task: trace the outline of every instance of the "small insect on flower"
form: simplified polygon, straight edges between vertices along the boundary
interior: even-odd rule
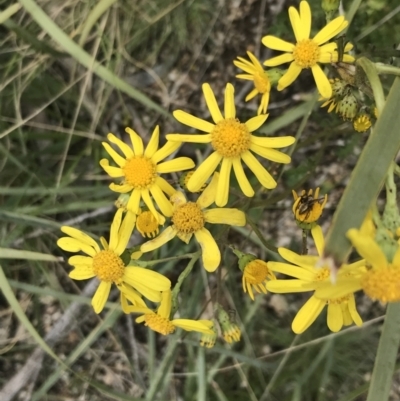
[[[301,217],[300,220],[303,221],[307,220],[311,213],[314,207],[314,204],[318,202],[321,206],[325,199],[324,197],[318,198],[319,199],[314,199],[312,195],[308,195],[304,194],[305,195],[302,195],[296,209]]]
[[[298,224],[304,229],[311,229],[308,225],[316,223],[320,217],[323,209],[327,201],[327,194],[323,197],[319,198],[319,187],[314,192],[311,188],[307,193],[304,189],[300,194],[300,196],[294,191],[292,191],[294,198],[294,203],[292,209],[295,218]]]

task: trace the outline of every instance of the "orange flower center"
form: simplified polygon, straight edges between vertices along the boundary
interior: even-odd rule
[[[122,169],[124,173],[126,182],[127,183],[132,186],[136,189],[141,189],[150,188],[154,183],[157,176],[156,171],[156,166],[151,160],[144,156],[135,156],[130,159],[128,159]]]
[[[370,270],[366,272],[361,281],[361,284],[364,291],[370,298],[384,302],[400,302],[400,268],[389,265],[388,267],[376,270]]]
[[[231,118],[227,119],[223,119],[217,123],[211,133],[211,145],[222,157],[233,158],[239,156],[249,150],[251,142],[251,135],[246,125],[242,123],[236,118]]]
[[[325,267],[317,270],[316,275],[314,279],[316,281],[323,281],[330,277],[330,273],[331,273],[330,269],[326,267]]]
[[[136,225],[137,228],[143,237],[146,237],[151,238],[156,236],[159,232],[159,227],[157,219],[154,216],[150,211],[144,211],[137,216]]]
[[[274,274],[268,269],[267,263],[257,259],[255,259],[246,265],[244,272],[244,277],[246,281],[250,284],[255,285],[264,283],[268,278],[273,279],[275,278]]]
[[[205,224],[205,219],[204,214],[201,209],[196,203],[192,202],[188,202],[178,207],[174,212],[171,219],[175,227],[179,233],[188,234],[192,234],[199,230],[203,228]]]
[[[296,44],[293,53],[294,60],[299,67],[304,68],[308,68],[312,67],[317,64],[320,56],[320,49],[317,43],[310,39],[303,39]]]
[[[96,275],[100,281],[109,282],[113,282],[117,284],[121,283],[124,272],[125,266],[122,260],[114,251],[110,250],[102,250],[93,257],[93,270]]]

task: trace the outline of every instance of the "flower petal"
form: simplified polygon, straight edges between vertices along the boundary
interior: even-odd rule
[[[139,208],[141,196],[141,191],[137,189],[134,189],[131,194],[126,207],[127,207],[127,210],[129,210],[133,212],[134,214],[138,214],[139,212]]]
[[[291,157],[288,155],[284,153],[274,149],[265,148],[255,144],[252,144],[250,149],[262,157],[272,161],[275,162],[280,163],[287,164],[291,162]]]
[[[290,279],[282,280],[279,279],[275,280],[271,280],[266,283],[266,287],[268,291],[276,293],[292,293],[305,292],[315,290],[316,284],[311,282],[295,279]]]
[[[299,255],[296,253],[288,249],[284,248],[278,248],[278,251],[281,256],[286,260],[293,264],[300,266],[305,269],[306,269],[314,274],[315,274],[316,269],[315,267],[318,260],[318,257],[309,255]]]
[[[164,216],[168,217],[172,216],[173,210],[172,205],[169,199],[165,196],[163,191],[161,190],[159,186],[155,185],[154,185],[150,188],[150,192],[158,206]]]
[[[111,133],[110,132],[107,136],[107,139],[112,143],[118,146],[124,155],[126,159],[132,158],[134,155],[134,153],[132,149],[124,142],[113,134]]]
[[[199,321],[187,319],[175,319],[170,322],[175,326],[181,328],[187,331],[194,331],[206,334],[214,335],[214,331],[209,328],[203,323]]]
[[[145,189],[141,190],[141,197],[143,201],[156,219],[158,220],[158,213],[154,205],[152,198],[148,189]],[[155,187],[159,189],[157,186],[153,185],[151,188],[153,191],[153,187]]]
[[[332,332],[336,332],[340,331],[343,326],[343,314],[341,305],[336,303],[330,303],[329,305],[328,303],[327,318],[327,324],[329,328]]]
[[[327,99],[332,97],[332,87],[327,77],[320,66],[317,64],[312,67],[311,68],[318,90],[322,97]]]
[[[300,4],[300,19],[301,23],[300,30],[300,36],[304,39],[309,39],[310,35],[311,27],[311,10],[308,2],[306,1],[301,1]]]
[[[110,189],[115,192],[120,193],[127,193],[131,191],[132,191],[133,187],[131,185],[127,184],[119,184],[111,183],[109,186]]]
[[[269,189],[275,188],[277,184],[273,177],[268,172],[254,156],[251,152],[247,151],[241,155],[242,159],[257,178],[263,187]]]
[[[109,165],[109,160],[107,159],[101,159],[99,163],[100,165],[106,172],[110,177],[115,178],[123,177],[125,175],[124,174],[123,170],[119,167],[114,167]]]
[[[206,103],[209,110],[212,118],[215,124],[224,119],[218,105],[214,94],[209,84],[205,82],[202,86],[202,88]]]
[[[169,226],[159,235],[155,238],[141,245],[141,249],[140,247],[141,252],[148,252],[158,248],[162,246],[166,243],[173,239],[176,236],[177,232],[172,226]]]
[[[325,242],[321,226],[317,225],[311,229],[311,234],[312,236],[317,249],[318,254],[321,258],[323,256],[323,252],[325,244]]]
[[[286,73],[279,79],[277,87],[278,91],[282,90],[287,87],[296,80],[302,69],[300,66],[299,66],[294,62],[292,62],[289,67]]]
[[[223,158],[220,170],[220,174],[218,184],[217,192],[215,202],[217,206],[222,207],[226,205],[228,201],[229,196],[230,180],[230,176],[232,165],[232,158]]]
[[[147,269],[135,266],[127,266],[125,269],[123,281],[129,284],[134,288],[139,283],[140,283],[158,292],[167,291],[171,288],[171,282],[168,278],[157,272]]]
[[[361,290],[361,283],[360,278],[348,277],[342,279],[338,279],[336,283],[332,284],[330,281],[320,284],[318,288],[316,289],[315,294],[318,298],[323,299],[332,299],[341,298],[360,290]]]
[[[110,291],[111,287],[111,283],[107,282],[101,281],[99,286],[96,291],[92,299],[91,303],[94,309],[95,313],[99,314],[103,309],[107,301]]]
[[[358,230],[354,229],[350,229],[347,233],[347,237],[351,241],[353,245],[356,249],[358,253],[372,265],[374,269],[381,269],[386,267],[388,263],[384,254],[379,246],[374,239],[368,236],[364,236],[360,234]]]
[[[314,281],[315,273],[307,269],[302,268],[302,267],[280,262],[270,261],[272,262],[268,262],[268,267],[271,271],[281,273],[298,279],[304,281]]]
[[[348,23],[347,22],[343,16],[340,16],[329,22],[326,26],[319,31],[313,39],[313,41],[320,45],[326,42],[335,36],[347,27]]]
[[[153,155],[152,159],[151,159],[153,163],[157,164],[162,160],[168,157],[169,156],[178,149],[181,145],[181,143],[177,142],[167,141],[165,145],[162,147]]]
[[[104,147],[107,152],[118,166],[121,167],[123,167],[124,166],[126,162],[126,158],[125,158],[121,156],[106,142],[102,142],[103,147]]]
[[[215,170],[223,157],[216,152],[214,152],[209,155],[207,159],[203,161],[196,171],[193,174],[187,183],[187,187],[189,191],[194,192],[198,191],[204,184]]]
[[[181,171],[194,168],[195,164],[191,158],[187,157],[180,157],[160,163],[157,166],[157,173],[161,174]]]
[[[305,39],[302,34],[302,21],[300,20],[300,16],[298,12],[295,7],[291,6],[288,11],[289,15],[289,17],[293,31],[297,42],[302,41],[300,40]]]
[[[93,270],[93,266],[91,264],[90,266],[86,265],[76,265],[74,269],[69,273],[69,277],[75,280],[85,280],[96,276],[96,275]]]
[[[209,133],[214,129],[215,125],[207,121],[194,116],[184,111],[180,110],[177,110],[173,112],[173,117],[181,123],[188,126],[199,130],[205,132]]]
[[[348,302],[348,309],[352,319],[357,326],[362,326],[363,321],[358,312],[356,308],[355,298],[353,294],[352,293]]]
[[[268,114],[263,114],[252,118],[245,122],[245,126],[247,127],[250,132],[253,132],[260,128],[264,123],[268,117]]]
[[[137,156],[142,156],[144,151],[143,141],[141,137],[132,129],[129,127],[125,127],[125,132],[129,134],[131,140],[134,153]]]
[[[165,192],[169,197],[173,195],[176,191],[176,189],[169,184],[165,179],[161,177],[157,177],[155,183],[155,185],[159,186],[163,192]]]
[[[219,173],[215,172],[210,182],[205,189],[198,198],[196,202],[198,206],[202,209],[204,209],[208,207],[213,203],[215,202],[215,198],[218,186],[219,177]]]
[[[282,51],[290,53],[294,51],[295,45],[291,43],[274,36],[269,35],[262,38],[262,43],[267,47],[271,49],[276,50]]]
[[[210,143],[211,141],[211,135],[209,134],[198,134],[200,135],[192,134],[166,134],[166,139],[172,142],[177,142],[184,143],[182,142],[195,143]]]
[[[255,193],[245,173],[239,157],[237,157],[232,160],[233,164],[234,171],[236,178],[243,193],[248,197],[253,197]]]
[[[73,255],[75,256],[71,256],[68,260],[68,263],[73,266],[79,265],[82,266],[92,266],[93,260],[93,258],[91,257],[80,255]]]
[[[91,237],[80,230],[69,226],[62,226],[61,229],[62,232],[79,241],[94,248],[97,252],[100,252],[100,248],[97,242]]]
[[[294,319],[292,323],[292,329],[296,334],[300,334],[304,332],[308,328],[309,328],[319,315],[322,311],[326,304],[326,302],[318,299],[312,296],[303,306],[299,311]]]
[[[79,252],[81,251],[90,256],[94,257],[98,252],[92,247],[76,239],[68,237],[63,237],[59,239],[58,238],[57,244],[59,247],[65,251],[70,252]]]
[[[119,237],[118,236],[119,230],[121,225],[123,209],[117,209],[110,227],[110,232],[109,249],[114,250],[116,249],[118,242]]]
[[[156,152],[158,148],[159,144],[159,127],[157,124],[153,132],[149,142],[144,153],[144,156],[151,159]]]
[[[263,63],[265,66],[272,67],[276,66],[290,62],[293,62],[294,58],[292,53],[284,53],[284,54],[277,56],[267,60]]]
[[[171,312],[172,304],[172,294],[171,290],[166,291],[162,292],[161,297],[161,302],[158,308],[157,313],[157,314],[165,319],[169,320]]]
[[[203,211],[206,222],[213,224],[227,224],[233,226],[246,226],[246,218],[245,213],[238,209],[232,208],[216,208],[214,209],[210,209]]]
[[[204,267],[208,272],[213,272],[217,269],[219,265],[221,260],[221,256],[220,251],[217,244],[211,234],[206,228],[202,228],[194,233],[196,239],[202,249],[202,259]]]
[[[127,211],[120,227],[118,235],[118,243],[114,251],[117,255],[121,255],[125,250],[131,237],[133,229],[134,229],[136,220],[136,215],[130,211]],[[111,243],[110,246],[111,249]]]
[[[224,109],[225,119],[235,118],[236,115],[236,111],[234,97],[234,88],[232,84],[228,83],[225,90]]]
[[[269,148],[283,148],[292,145],[295,141],[295,137],[290,136],[278,137],[260,137],[252,135],[251,138],[251,143],[254,144],[264,147]]]

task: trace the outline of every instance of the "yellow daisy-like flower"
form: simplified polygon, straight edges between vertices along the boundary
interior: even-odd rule
[[[245,214],[241,211],[237,209],[227,208],[219,208],[204,210],[214,202],[218,184],[218,174],[216,173],[208,186],[199,197],[196,202],[188,202],[182,192],[177,191],[171,198],[174,208],[171,220],[173,224],[168,227],[156,238],[145,243],[141,247],[141,252],[148,252],[158,248],[174,238],[176,236],[187,244],[194,235],[202,249],[202,259],[204,267],[208,272],[212,272],[216,270],[220,263],[221,259],[220,251],[217,244],[211,234],[205,227],[205,223],[218,224],[228,224],[234,226],[244,226],[246,223]]]
[[[244,293],[248,292],[250,298],[254,301],[253,287],[258,293],[267,293],[266,284],[268,280],[275,280],[276,278],[273,272],[269,268],[267,263],[259,259],[254,259],[248,263],[245,267],[243,271],[242,282]]]
[[[301,191],[300,196],[292,189],[292,193],[294,198],[294,203],[292,209],[294,215],[297,222],[302,223],[315,223],[320,217],[325,206],[327,202],[327,194],[323,197],[319,198],[319,192],[320,188],[317,187],[313,196],[313,192],[314,192],[311,188],[308,193],[304,190]]]
[[[68,275],[75,280],[83,280],[95,277],[99,278],[100,284],[92,299],[92,305],[96,313],[100,313],[103,309],[109,295],[112,284],[116,284],[121,291],[133,303],[137,302],[140,297],[137,292],[154,302],[159,302],[161,298],[161,292],[170,289],[171,283],[169,279],[156,272],[136,266],[126,266],[121,257],[126,248],[135,224],[135,215],[128,211],[122,222],[122,208],[116,211],[111,227],[109,244],[102,236],[101,240],[102,250],[97,242],[83,232],[72,227],[62,226],[61,231],[69,236],[58,239],[57,244],[61,249],[70,252],[82,252],[89,256],[75,255],[69,258],[68,263],[75,268]]]
[[[194,167],[194,163],[190,158],[182,157],[160,163],[160,161],[166,158],[178,149],[181,144],[180,142],[167,142],[163,147],[159,149],[159,128],[157,125],[145,150],[142,139],[135,131],[130,128],[124,129],[131,137],[132,147],[126,144],[114,135],[110,133],[107,137],[110,142],[118,146],[123,156],[118,153],[107,143],[103,141],[103,146],[114,161],[119,167],[109,166],[109,159],[101,159],[100,164],[107,173],[113,178],[124,178],[121,184],[110,183],[110,189],[119,193],[126,193],[131,192],[126,208],[136,214],[138,214],[141,199],[158,220],[158,214],[151,197],[153,197],[162,213],[166,216],[171,216],[172,212],[172,206],[166,195],[170,196],[176,191],[160,174],[175,172],[190,169]]]
[[[264,62],[264,65],[271,67],[290,62],[289,68],[285,75],[279,80],[277,89],[282,90],[295,81],[303,68],[311,68],[318,90],[322,97],[328,99],[332,97],[332,89],[329,81],[322,69],[318,63],[329,63],[338,61],[337,43],[333,42],[326,43],[341,32],[347,27],[348,23],[343,16],[339,16],[330,22],[311,39],[310,37],[311,27],[311,10],[307,1],[300,1],[300,13],[293,7],[289,7],[289,16],[296,41],[295,45],[291,43],[270,35],[266,36],[262,39],[262,43],[269,48],[285,52],[284,54],[270,59]],[[354,57],[344,53],[342,62],[354,62]],[[345,46],[344,52],[348,52],[352,47],[351,43]]]
[[[234,87],[228,83],[225,92],[225,104],[224,111],[225,117],[223,117],[211,88],[209,84],[203,84],[202,88],[208,108],[211,114],[214,124],[191,115],[181,110],[174,111],[173,115],[179,122],[207,133],[199,135],[187,134],[168,134],[167,139],[173,141],[196,143],[210,143],[214,151],[199,167],[187,183],[188,189],[193,192],[198,191],[221,163],[220,172],[220,178],[215,202],[217,206],[225,206],[228,201],[231,169],[233,168],[240,187],[244,194],[249,197],[254,196],[254,191],[243,169],[241,161],[245,163],[258,179],[262,186],[269,189],[275,188],[277,184],[274,179],[250,151],[252,151],[265,158],[278,163],[289,163],[291,159],[288,155],[274,149],[286,147],[294,143],[295,138],[290,136],[269,138],[253,136],[251,133],[259,128],[267,119],[267,115],[260,115],[252,118],[245,123],[241,123],[236,117],[236,111],[234,101]]]
[[[272,271],[285,274],[295,278],[286,280],[272,280],[267,283],[267,290],[272,292],[281,293],[286,293],[315,291],[309,299],[302,307],[297,314],[292,323],[292,329],[295,333],[300,334],[310,327],[325,307],[328,306],[327,320],[327,324],[330,330],[334,332],[341,330],[342,326],[354,323],[359,326],[362,324],[362,320],[357,311],[353,292],[345,294],[341,294],[337,291],[333,291],[336,287],[330,282],[330,271],[329,267],[316,267],[320,257],[305,255],[299,255],[285,248],[279,248],[278,251],[282,258],[291,263],[271,262],[267,263]],[[348,265],[342,266],[338,274],[338,280],[342,277],[360,277],[365,268],[364,267],[365,261],[361,261]],[[324,242],[323,234],[320,226],[315,226],[311,231],[319,256],[323,256]]]
[[[194,331],[206,334],[213,335],[214,331],[212,330],[213,322],[209,320],[174,319],[170,320],[172,304],[172,294],[170,290],[162,293],[161,302],[156,312],[148,308],[143,301],[139,306],[129,306],[129,313],[139,313],[143,314],[136,319],[136,323],[143,323],[154,331],[164,335],[172,334],[177,328],[181,328],[187,331]]]
[[[258,115],[262,114],[266,114],[267,109],[269,101],[271,86],[270,80],[267,72],[263,68],[261,64],[258,60],[252,53],[248,51],[247,53],[251,61],[249,61],[241,57],[237,57],[239,58],[233,62],[235,66],[243,70],[246,74],[239,74],[235,76],[241,79],[253,81],[255,88],[249,93],[245,99],[246,102],[252,99],[259,94],[261,94],[261,100],[260,105],[257,112]]]

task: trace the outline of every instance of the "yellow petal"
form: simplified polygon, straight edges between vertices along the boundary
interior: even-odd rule
[[[323,254],[325,243],[323,234],[322,229],[318,224],[311,229],[311,233],[315,244],[317,249],[318,255],[322,258]],[[318,196],[317,194],[316,197]]]
[[[295,142],[295,138],[291,136],[277,137],[260,137],[252,135],[251,138],[251,143],[254,144],[264,147],[269,148],[283,148],[291,145]]]
[[[256,96],[257,96],[259,92],[258,91],[255,87],[246,97],[245,100],[246,102],[251,100],[252,99]]]
[[[118,235],[121,224],[122,218],[123,209],[117,209],[116,213],[115,214],[111,225],[110,232],[109,249],[114,250],[116,249],[118,243],[119,237]]]
[[[127,204],[127,210],[129,210],[133,212],[134,214],[138,214],[139,212],[139,208],[141,196],[141,191],[137,189],[134,189],[131,194]]]
[[[293,31],[297,42],[302,41],[300,40],[304,39],[302,29],[302,25],[299,14],[295,7],[291,6],[288,11],[289,11],[289,16]]]
[[[120,139],[113,134],[111,133],[110,132],[107,136],[107,139],[112,143],[113,143],[118,146],[124,155],[126,160],[127,159],[132,158],[134,155],[133,150],[125,143]]]
[[[92,247],[83,243],[80,241],[76,239],[68,237],[63,237],[59,239],[58,238],[57,244],[59,247],[65,251],[72,252],[77,252],[81,251],[90,256],[94,257],[98,252]]]
[[[276,50],[282,51],[290,53],[294,50],[295,45],[291,43],[274,36],[269,35],[262,38],[262,42],[265,46],[270,48]]]
[[[111,183],[109,186],[110,189],[115,192],[120,193],[127,193],[131,191],[132,191],[133,187],[131,185],[127,184],[117,184]]]
[[[76,280],[85,280],[96,276],[93,270],[93,266],[91,264],[90,266],[86,265],[76,265],[74,269],[69,273],[69,277]]]
[[[206,334],[214,335],[214,331],[209,328],[203,323],[199,321],[187,319],[175,319],[170,322],[175,326],[181,328],[187,331],[194,331]]]
[[[355,299],[353,294],[351,294],[348,304],[348,309],[351,316],[354,322],[357,326],[361,326],[363,322],[356,308]]]
[[[161,293],[161,302],[159,307],[157,311],[157,314],[162,317],[169,320],[171,312],[172,302],[172,294],[171,290],[169,290]]]
[[[155,185],[159,186],[161,190],[167,194],[170,198],[176,191],[175,188],[167,182],[164,178],[160,177],[157,177],[155,183]]]
[[[135,155],[138,156],[142,156],[144,151],[143,142],[140,136],[132,129],[128,127],[126,129],[125,127],[125,132],[129,134],[131,139],[133,150]]]
[[[182,142],[193,143],[210,143],[211,141],[211,135],[209,134],[202,134],[198,135],[192,134],[166,134],[166,139],[172,142],[176,141],[182,143]]]
[[[327,77],[320,66],[317,64],[312,67],[311,68],[318,90],[322,97],[327,99],[332,97],[332,87]]]
[[[168,217],[172,216],[173,210],[172,205],[169,199],[165,196],[163,192],[157,185],[153,185],[150,189],[150,192],[157,204],[159,208],[164,215]]]
[[[157,125],[154,130],[144,153],[144,156],[151,159],[153,157],[157,150],[159,145],[159,126]]]
[[[73,266],[78,265],[92,266],[93,260],[93,258],[91,257],[79,255],[73,255],[75,256],[72,256],[68,259],[68,263]]]
[[[269,102],[269,98],[270,96],[269,92],[265,92],[262,96],[261,98],[261,102],[259,107],[257,111],[258,115],[266,113]]]
[[[222,158],[217,152],[212,152],[207,158],[192,175],[187,184],[188,191],[194,192],[198,191],[204,184],[215,170],[219,164]]]
[[[205,221],[212,224],[227,224],[233,226],[246,226],[246,220],[245,213],[240,210],[232,208],[216,208],[214,209],[210,209],[203,211],[204,215]]]
[[[312,296],[303,306],[299,311],[294,319],[292,323],[292,329],[296,334],[300,334],[310,327],[311,325],[316,319],[322,311],[325,306],[326,302],[319,300]]]
[[[265,66],[272,67],[276,66],[290,62],[293,62],[294,58],[292,53],[284,53],[284,54],[277,56],[267,60],[263,63]]]
[[[375,269],[381,269],[386,267],[388,263],[384,254],[381,249],[375,241],[370,237],[361,235],[357,229],[351,229],[347,232],[347,236],[362,258],[366,259],[373,267]]]
[[[239,157],[235,157],[237,158],[233,158],[233,166],[235,175],[240,187],[240,188],[244,194],[248,197],[253,197],[255,193],[245,173]]]
[[[125,250],[131,237],[133,229],[134,229],[136,220],[136,215],[130,211],[127,211],[120,227],[118,235],[118,244],[114,250],[117,255],[121,255]]]
[[[310,37],[311,25],[311,10],[309,5],[307,1],[301,1],[300,4],[300,18],[301,22],[300,31],[300,35],[303,39],[307,39]]]
[[[157,164],[162,160],[166,158],[176,151],[181,145],[181,143],[177,142],[167,141],[165,145],[158,150],[153,156],[151,160],[155,164]]]
[[[194,233],[195,237],[202,249],[202,259],[204,267],[208,272],[214,272],[219,265],[221,260],[221,256],[220,251],[214,239],[208,230],[203,228]]]
[[[360,278],[346,277],[347,278],[338,279],[335,285],[329,282],[323,283],[316,289],[315,294],[318,298],[323,299],[330,299],[341,298],[360,290],[361,290],[361,282]]]
[[[99,314],[103,309],[107,301],[110,291],[111,287],[111,283],[101,281],[99,286],[96,291],[92,299],[91,303],[94,309],[95,313]]]
[[[220,170],[220,176],[219,178],[217,192],[215,200],[216,205],[222,207],[226,205],[228,201],[229,196],[230,180],[230,174],[232,166],[232,158],[223,158]]]
[[[344,29],[345,29],[348,24],[346,22],[343,16],[339,16],[333,20],[328,23],[325,27],[321,29],[313,39],[313,41],[320,45],[326,42],[336,35]]]
[[[229,83],[226,85],[225,94],[224,109],[225,119],[235,118],[236,114],[235,104],[234,99],[234,88],[232,84]]]
[[[160,247],[175,237],[177,232],[176,231],[172,226],[170,226],[165,229],[160,235],[153,239],[149,241],[148,241],[142,245],[141,246],[140,250],[145,253],[151,251]]]
[[[309,271],[300,267],[285,263],[271,261],[273,262],[268,262],[268,267],[271,271],[281,273],[301,280],[310,282],[314,281],[315,273]]]
[[[191,169],[195,167],[195,162],[194,164],[193,160],[188,157],[179,157],[174,159],[166,161],[157,165],[157,173],[162,174],[181,171]]]
[[[192,127],[201,131],[209,133],[214,129],[215,125],[205,120],[201,119],[181,110],[177,110],[173,112],[173,116],[181,123],[190,127]]]
[[[103,147],[104,147],[107,152],[118,166],[121,167],[123,167],[126,163],[126,158],[123,157],[118,154],[108,143],[104,142],[102,142]]]
[[[299,255],[296,253],[288,249],[284,248],[278,248],[278,251],[281,256],[286,260],[293,264],[300,266],[314,274],[315,274],[315,267],[318,260],[318,257],[309,255]]]
[[[251,132],[255,131],[261,127],[265,122],[268,117],[267,113],[262,115],[259,115],[250,119],[247,121],[246,121],[245,125],[248,129]]]
[[[288,155],[284,153],[274,149],[265,148],[255,144],[253,144],[250,149],[262,157],[272,161],[275,162],[280,163],[287,164],[291,162],[291,157]]]
[[[141,198],[148,208],[157,219],[158,217],[157,210],[156,210],[151,196],[148,189],[143,189],[145,190],[141,190]],[[151,189],[153,190],[153,187],[159,188],[157,186],[153,185]]]
[[[205,82],[202,86],[202,88],[206,103],[211,115],[214,122],[216,124],[220,121],[224,119],[219,108],[214,94],[209,84]]]
[[[204,209],[208,207],[213,203],[214,203],[219,179],[219,173],[215,172],[210,182],[205,189],[201,194],[197,200],[196,202],[198,206],[202,209]]]
[[[62,226],[61,229],[62,232],[79,241],[94,248],[97,252],[100,252],[100,248],[96,241],[88,235],[83,232],[82,231],[72,227],[66,226]]]
[[[302,69],[300,66],[299,66],[294,62],[292,62],[289,67],[286,73],[282,76],[278,82],[278,84],[277,88],[279,91],[282,90],[287,87],[296,80]]]
[[[107,159],[101,159],[99,163],[100,165],[106,172],[110,177],[115,178],[123,177],[125,175],[124,174],[123,170],[119,167],[114,167],[109,165],[109,160]]]
[[[295,279],[290,279],[282,280],[279,279],[275,280],[271,280],[266,283],[266,287],[268,291],[276,293],[294,293],[311,291],[315,289],[316,285],[315,283],[309,283],[311,282]]]
[[[340,331],[343,326],[343,316],[342,309],[340,304],[333,303],[329,303],[331,304],[328,304],[327,319],[327,324],[329,328],[332,332],[336,332]]]
[[[241,155],[242,159],[257,178],[263,187],[269,189],[275,188],[277,184],[275,180],[254,156],[251,152],[247,151]]]

